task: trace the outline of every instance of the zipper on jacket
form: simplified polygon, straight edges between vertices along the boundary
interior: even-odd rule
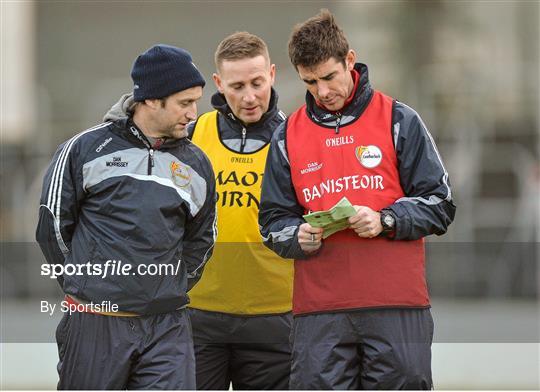
[[[131,125],[130,130],[134,136],[138,138],[146,147],[148,150],[148,164],[147,171],[148,175],[152,175],[152,169],[154,166],[154,150],[151,145],[147,138],[135,127]]]
[[[151,175],[152,173],[152,169],[154,166],[154,152],[153,148],[151,148],[149,149],[148,166],[148,175]]]
[[[335,130],[335,134],[339,134],[339,128],[342,116],[342,114],[338,112],[339,113],[336,113],[337,116]]]
[[[243,152],[246,142],[246,132],[247,132],[245,127],[242,128],[242,132],[241,147],[240,152]]]

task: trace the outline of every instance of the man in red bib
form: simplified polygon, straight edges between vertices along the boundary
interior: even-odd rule
[[[293,358],[290,389],[428,389],[432,388],[431,367],[431,348],[433,325],[425,276],[423,237],[432,234],[443,235],[454,218],[455,210],[447,173],[430,133],[417,113],[406,105],[373,89],[369,83],[367,66],[356,62],[356,55],[330,12],[323,10],[320,14],[295,27],[289,42],[289,54],[291,61],[307,88],[306,101],[274,134],[264,175],[259,220],[264,243],[281,256],[295,259],[293,302]],[[307,224],[302,216],[309,212],[329,209],[345,196],[356,208],[356,215],[349,218],[350,227],[323,240],[324,230]]]

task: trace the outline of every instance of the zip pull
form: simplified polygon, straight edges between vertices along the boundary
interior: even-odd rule
[[[149,150],[148,168],[148,173],[149,175],[152,174],[152,169],[154,166],[154,151],[151,147]]]
[[[341,113],[337,113],[337,117],[338,116],[336,120],[335,133],[335,134],[339,134],[339,128],[341,120]]]
[[[243,152],[246,142],[246,132],[247,132],[245,127],[242,128],[242,133],[241,148],[241,152]]]

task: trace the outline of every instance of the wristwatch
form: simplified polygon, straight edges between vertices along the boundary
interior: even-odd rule
[[[394,214],[391,211],[387,210],[381,210],[380,213],[380,219],[383,230],[381,233],[382,236],[391,236],[395,232],[395,228],[396,222]]]

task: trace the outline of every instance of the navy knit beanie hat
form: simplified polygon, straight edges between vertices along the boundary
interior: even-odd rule
[[[192,58],[189,52],[183,49],[167,45],[160,44],[152,47],[137,57],[132,67],[131,76],[134,83],[134,101],[143,101],[146,99],[158,99],[163,98],[175,93],[197,86],[204,87],[205,82],[204,78],[193,63]]]

